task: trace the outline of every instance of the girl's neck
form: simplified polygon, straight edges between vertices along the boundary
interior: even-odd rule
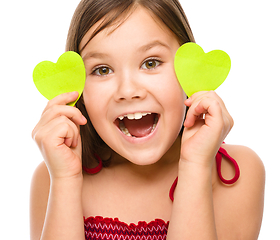
[[[128,174],[135,177],[144,178],[155,178],[159,177],[168,172],[172,169],[177,169],[177,167],[180,156],[181,137],[179,135],[171,147],[156,163],[149,165],[137,165],[132,163],[126,159],[119,155],[115,153],[112,157],[111,162],[109,168],[114,169],[114,171],[118,172],[127,176]]]

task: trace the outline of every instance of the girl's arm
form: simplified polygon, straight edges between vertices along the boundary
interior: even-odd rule
[[[43,161],[37,168],[34,173],[31,186],[30,207],[30,240],[49,239],[84,239],[84,225],[81,198],[81,189],[82,179],[72,179],[60,181],[55,181],[50,184],[50,179],[47,167]]]
[[[173,208],[168,233],[167,240],[178,240],[191,239],[193,240],[198,239],[217,240],[217,235],[214,214],[212,190],[212,179],[211,168],[207,168],[181,162],[178,178],[178,182],[174,196]]]
[[[167,238],[168,240],[193,239],[221,240],[240,239],[252,240],[257,238],[260,227],[262,215],[264,180],[264,174],[263,167],[260,160],[251,152],[244,154],[234,154],[235,150],[241,152],[240,148],[231,147],[229,152],[237,161],[241,169],[241,176],[238,182],[233,186],[225,186],[218,181],[215,165],[215,156],[221,144],[233,125],[232,119],[228,113],[221,99],[213,92],[203,92],[192,95],[191,99],[186,101],[186,105],[190,107],[185,122],[185,130],[182,138],[181,157],[179,164],[179,169],[178,182],[175,193],[172,213]],[[231,177],[231,165],[223,165],[223,171]],[[200,117],[205,113],[205,120]]]
[[[84,228],[82,204],[82,187],[83,181],[81,161],[81,141],[79,133],[79,125],[87,123],[85,119],[78,109],[66,105],[66,103],[74,101],[78,97],[78,93],[66,93],[55,98],[49,102],[32,134],[40,149],[44,158],[45,162],[40,165],[35,172],[32,182],[31,191],[31,218],[31,240],[46,240],[50,239],[55,240],[69,239],[81,240],[85,239],[84,234]]]

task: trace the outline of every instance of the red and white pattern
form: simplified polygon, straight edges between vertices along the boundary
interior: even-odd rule
[[[112,219],[113,218],[94,217],[90,217],[85,220],[84,224],[85,228],[85,239],[88,240],[165,240],[166,238],[168,226],[169,222],[165,223],[162,219],[157,219],[148,223],[140,221],[137,225],[133,224],[127,224],[118,220],[118,218]]]

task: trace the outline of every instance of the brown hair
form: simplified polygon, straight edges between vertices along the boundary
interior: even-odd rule
[[[92,38],[104,29],[115,24],[118,26],[130,15],[139,5],[145,8],[164,23],[177,37],[179,44],[181,45],[187,42],[195,42],[194,38],[186,16],[178,0],[82,0],[79,4],[73,16],[70,26],[67,39],[66,47],[66,51],[74,51],[80,54],[80,53]],[[96,154],[102,157],[103,165],[108,165],[110,156],[105,157],[104,153],[110,149],[103,141],[97,133],[91,123],[84,104],[82,96],[76,105],[81,111],[87,119],[88,123],[80,128],[80,132],[82,140],[82,158],[83,166],[90,167],[95,160],[94,155]],[[81,41],[90,28],[99,21],[101,22],[91,36],[88,42],[81,48],[80,47]]]

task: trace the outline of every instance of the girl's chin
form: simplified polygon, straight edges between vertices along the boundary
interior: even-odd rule
[[[138,145],[134,145],[133,147],[128,148],[123,146],[123,148],[119,146],[115,149],[114,150],[118,155],[119,156],[121,161],[129,161],[129,162],[139,166],[146,166],[155,164],[161,160],[164,155],[167,151],[167,147],[161,146],[159,146],[155,144],[150,144],[145,146],[139,147]]]
[[[139,155],[137,156],[139,157],[135,157],[127,156],[126,160],[134,164],[134,165],[141,166],[147,166],[152,165],[157,163],[161,158],[160,156],[156,157],[155,154],[148,154],[143,153]]]

